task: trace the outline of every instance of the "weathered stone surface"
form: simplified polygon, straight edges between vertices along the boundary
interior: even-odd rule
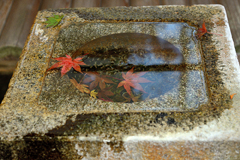
[[[192,159],[196,158],[203,159],[239,159],[240,124],[239,91],[240,87],[239,66],[224,8],[219,5],[210,5],[206,6],[167,6],[143,7],[88,8],[39,11],[28,39],[23,50],[19,63],[9,85],[9,88],[0,107],[0,154],[1,158],[30,159],[69,159],[92,158],[99,159],[103,158],[116,159],[120,158],[127,159]],[[182,54],[181,60],[185,61],[186,74],[181,77],[180,83],[183,87],[173,89],[157,98],[131,103],[123,103],[105,102],[91,97],[78,91],[70,82],[67,75],[61,77],[59,71],[56,70],[45,72],[53,62],[51,58],[59,57],[68,54],[77,56],[86,50],[92,51],[100,45],[101,39],[96,43],[90,43],[96,39],[108,35],[135,32],[154,36],[158,36],[174,45]],[[56,14],[65,16],[57,27],[49,28],[43,22],[47,19],[45,18]],[[209,31],[222,34],[222,36],[207,34],[200,39],[196,38],[195,34],[198,27],[204,21]],[[156,29],[150,29],[156,26],[161,29],[170,24],[166,22],[176,23],[178,27],[174,29],[172,33],[166,34],[164,29],[160,32],[153,33]],[[179,26],[185,28],[183,32],[178,30]],[[230,97],[232,93],[237,93],[231,100]],[[195,45],[187,45],[189,41]],[[111,44],[104,45],[111,48]],[[83,44],[90,44],[89,48]],[[178,33],[180,38],[175,38]],[[192,70],[196,72],[188,72]]]

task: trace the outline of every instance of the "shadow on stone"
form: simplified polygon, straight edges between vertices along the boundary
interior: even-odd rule
[[[3,99],[6,92],[7,91],[9,82],[12,76],[12,74],[0,74],[0,104]]]

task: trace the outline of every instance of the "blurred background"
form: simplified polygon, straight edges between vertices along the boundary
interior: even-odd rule
[[[224,6],[226,10],[236,50],[238,53],[238,57],[240,57],[240,0],[0,0],[0,102],[1,102],[6,91],[7,90],[9,81],[15,68],[25,42],[29,33],[35,17],[39,10],[49,9],[68,8],[91,7],[103,7],[126,6],[143,6],[166,5],[185,5],[190,6],[196,4],[220,4]]]

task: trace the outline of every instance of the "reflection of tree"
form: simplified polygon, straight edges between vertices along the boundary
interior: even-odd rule
[[[146,50],[150,52],[150,53],[154,53],[156,58],[160,58],[164,60],[165,61],[169,61],[174,60],[177,56],[181,55],[181,53],[179,49],[169,42],[159,37],[146,34],[138,33],[121,33],[119,34],[114,34],[106,36],[101,37],[93,40],[85,44],[80,48],[73,54],[73,57],[77,57],[82,55],[84,53],[97,54],[98,51],[102,51],[104,52],[104,56],[106,56],[106,54],[109,54],[107,57],[110,58],[111,56],[108,51],[113,50],[119,49],[121,48],[135,51],[140,50]],[[142,54],[138,52],[140,57],[141,55]],[[119,57],[114,57],[117,58]]]

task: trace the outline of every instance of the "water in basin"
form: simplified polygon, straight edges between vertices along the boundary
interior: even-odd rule
[[[60,74],[58,71],[53,75],[46,75],[45,82],[40,98],[47,105],[55,104],[64,105],[69,105],[69,103],[75,105],[86,105],[87,102],[79,102],[75,98],[77,93],[79,98],[90,98],[90,93],[79,93],[75,86],[75,90],[69,91],[69,87],[77,83],[87,85],[89,90],[96,94],[95,98],[101,101],[132,104],[138,102],[154,100],[157,101],[157,105],[152,110],[195,110],[200,106],[206,104],[208,100],[207,88],[204,75],[204,65],[200,51],[200,47],[199,43],[195,37],[195,28],[185,23],[135,22],[130,23],[95,23],[73,24],[69,26],[61,31],[54,50],[53,57],[59,57],[68,54],[74,58],[83,57],[83,62],[87,65],[81,65],[82,74],[73,69],[68,73],[67,78],[60,78]],[[63,100],[68,99],[67,103]]]

